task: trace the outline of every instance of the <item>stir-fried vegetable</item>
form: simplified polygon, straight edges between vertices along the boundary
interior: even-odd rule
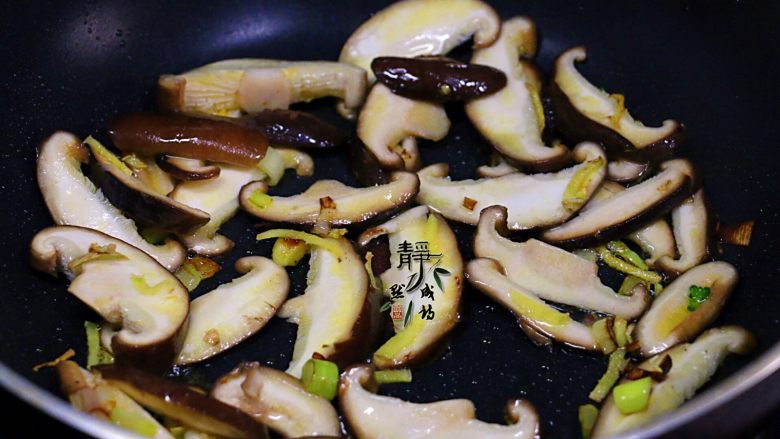
[[[304,363],[301,380],[305,389],[309,392],[320,396],[331,401],[336,396],[339,377],[339,372],[338,367],[334,362],[313,358]]]
[[[646,409],[649,402],[651,391],[652,381],[651,377],[647,377],[624,383],[615,387],[613,391],[613,397],[616,405],[621,412],[625,415],[642,411]]]

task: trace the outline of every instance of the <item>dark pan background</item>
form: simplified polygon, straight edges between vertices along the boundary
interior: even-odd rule
[[[19,2],[4,5],[0,14],[0,111],[4,144],[0,151],[0,187],[4,207],[0,226],[5,232],[0,269],[0,360],[53,393],[58,389],[53,371],[31,372],[33,365],[56,357],[72,346],[84,360],[83,320],[97,318],[66,291],[66,282],[36,273],[28,264],[27,246],[35,231],[52,224],[35,183],[36,146],[56,129],[65,129],[84,137],[92,133],[105,140],[104,122],[120,113],[153,108],[153,88],[158,74],[179,72],[220,59],[243,57],[335,60],[350,32],[387,2],[352,1],[159,2]],[[555,55],[570,46],[582,44],[589,48],[589,61],[580,68],[596,85],[625,94],[632,114],[649,125],[672,117],[687,124],[689,136],[681,154],[692,159],[702,173],[711,206],[725,224],[754,218],[758,222],[750,248],[725,247],[724,259],[736,264],[742,276],[741,283],[717,324],[742,324],[756,334],[760,342],[754,356],[729,359],[716,377],[716,381],[740,368],[778,340],[780,264],[777,180],[780,176],[778,104],[780,2],[588,2],[536,1],[491,1],[503,18],[526,14],[536,21],[542,38],[538,64],[547,72]],[[523,335],[509,312],[467,287],[462,323],[441,355],[415,372],[413,384],[386,386],[382,392],[418,402],[458,397],[474,400],[480,420],[503,422],[503,403],[510,398],[528,398],[539,408],[546,437],[578,437],[577,409],[605,368],[607,359],[559,347],[537,348]],[[289,359],[296,327],[276,318],[257,335],[212,361],[180,373],[192,380],[210,382],[242,360],[256,360],[284,370]],[[423,162],[449,161],[454,178],[470,178],[487,157],[485,146],[457,106],[448,109],[454,126],[445,141],[423,147]],[[270,243],[254,243],[255,222],[241,213],[222,230],[238,244],[223,261],[223,271],[196,290],[199,294],[235,276],[233,260],[248,254],[269,255]],[[336,178],[355,185],[342,154],[315,154],[317,175],[308,179],[287,175],[275,193],[288,194],[300,191],[319,178]],[[342,124],[326,101],[300,107]],[[470,257],[471,228],[457,227],[465,258]],[[303,290],[304,264],[293,271],[295,295]]]

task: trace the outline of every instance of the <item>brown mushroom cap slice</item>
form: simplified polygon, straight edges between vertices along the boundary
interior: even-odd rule
[[[300,381],[286,373],[254,363],[243,364],[218,380],[211,392],[212,397],[241,410],[285,437],[292,438],[314,436],[322,436],[341,437],[341,426],[337,412],[329,401],[305,390]]]
[[[639,317],[649,304],[649,294],[645,286],[640,283],[634,289],[631,296],[620,295],[600,282],[597,264],[586,260],[566,251],[534,239],[521,243],[511,241],[505,237],[507,212],[505,208],[500,206],[491,206],[482,211],[473,246],[475,257],[490,258],[499,262],[505,270],[506,277],[524,290],[546,300],[619,316],[629,320]]]
[[[228,165],[220,165],[220,174],[213,179],[181,182],[170,195],[175,200],[179,202],[206,212],[210,215],[210,221],[205,225],[186,234],[178,235],[182,242],[193,252],[208,256],[218,255],[229,251],[233,246],[233,242],[226,237],[217,233],[222,224],[232,217],[238,209],[239,205],[238,195],[242,187],[254,181],[262,180],[265,174],[256,167],[247,168]]]
[[[711,329],[705,332],[692,343],[679,345],[640,364],[639,368],[650,368],[657,364],[667,356],[671,359],[671,368],[662,382],[653,382],[648,407],[643,411],[624,416],[617,407],[612,397],[608,398],[601,409],[592,433],[592,438],[617,435],[633,429],[677,408],[694,395],[713,375],[719,366],[729,354],[735,353],[741,355],[748,353],[755,345],[755,339],[747,330],[733,325]],[[620,383],[624,383],[628,381],[625,377]]]
[[[151,225],[158,229],[167,231],[185,233],[210,221],[207,213],[190,207],[158,193],[134,176],[134,172],[110,151],[94,139],[89,138],[86,142],[101,171],[100,187],[111,203],[142,224]]]
[[[590,204],[583,208],[577,216],[565,223],[543,232],[541,237],[544,241],[567,248],[590,247],[634,231],[646,223],[664,215],[683,199],[690,196],[693,184],[693,169],[689,162],[683,159],[676,159],[661,163],[661,171],[655,176],[610,197]],[[423,182],[421,190],[425,187]]]
[[[466,267],[466,277],[473,286],[495,300],[514,313],[522,324],[532,329],[534,333],[539,333],[555,340],[573,347],[601,352],[602,347],[589,327],[572,319],[569,315],[556,310],[537,297],[510,280],[499,263],[491,259],[478,258],[469,262]]]
[[[265,427],[246,414],[234,407],[226,404],[186,385],[129,367],[114,364],[98,366],[93,369],[107,382],[123,391],[137,402],[153,412],[170,418],[201,432],[217,435],[219,437],[250,439],[268,437]]]
[[[607,175],[607,179],[620,183],[630,183],[638,180],[643,177],[650,167],[648,163],[637,163],[622,159],[615,160],[617,161],[612,161],[608,164]]]
[[[37,233],[31,243],[30,248],[33,267],[53,275],[62,270],[71,281],[68,291],[93,309],[112,325],[123,328],[112,337],[111,349],[118,363],[131,364],[155,370],[165,370],[170,366],[180,345],[180,333],[185,332],[189,306],[189,295],[187,289],[168,271],[143,251],[124,242],[94,230],[70,226],[48,227]]]
[[[677,276],[694,267],[704,261],[708,254],[708,240],[709,225],[707,208],[703,190],[699,190],[692,196],[673,209],[671,214],[675,240],[680,257],[675,259],[668,255],[660,257],[657,262],[658,267],[667,273]]]
[[[717,317],[731,293],[738,280],[737,270],[727,262],[718,261],[702,264],[688,271],[668,285],[637,324],[634,337],[639,343],[641,353],[645,356],[655,355],[679,343],[688,341],[694,338],[710,323]],[[693,311],[688,310],[690,286],[696,286],[710,289],[710,296]]]
[[[475,180],[450,181],[447,175],[449,167],[445,164],[435,164],[427,167],[418,172],[420,179],[420,191],[417,197],[417,203],[425,204],[448,219],[474,225],[478,223],[480,210],[496,204],[506,207],[509,213],[508,226],[511,230],[520,230],[557,224],[565,221],[577,211],[580,207],[566,205],[565,195],[567,187],[577,175],[585,177],[582,186],[584,199],[589,198],[604,178],[606,165],[604,154],[600,147],[592,143],[582,143],[575,148],[574,155],[582,163],[554,173],[526,175],[518,172],[500,177]],[[577,173],[581,171],[593,170],[587,177]]]
[[[265,192],[265,185],[261,181],[246,185],[240,192],[240,201],[242,208],[252,215],[267,221],[300,224],[312,224],[326,222],[332,225],[347,225],[361,223],[382,214],[390,214],[411,202],[417,193],[419,181],[416,175],[408,172],[397,172],[392,175],[390,182],[382,185],[360,188],[349,187],[336,180],[319,180],[301,194],[286,197],[278,196],[271,196],[268,203],[262,206],[252,201],[252,195],[258,190]]]
[[[536,25],[527,17],[516,17],[504,22],[498,40],[489,46],[475,50],[471,59],[471,63],[488,65],[504,72],[508,79],[507,86],[495,94],[468,102],[465,106],[465,110],[470,120],[495,149],[514,164],[538,171],[549,171],[559,169],[570,161],[570,151],[559,143],[549,148],[542,140],[542,132],[545,124],[543,111],[539,97],[541,85],[537,72],[528,62],[519,59],[533,57],[537,48]]]
[[[403,298],[395,300],[405,311],[411,308],[412,316],[408,325],[404,326],[401,320],[396,326],[396,334],[384,343],[373,355],[373,363],[378,368],[397,368],[420,363],[460,320],[458,314],[463,283],[463,264],[456,237],[443,218],[429,210],[427,206],[418,206],[399,215],[379,226],[366,230],[359,238],[359,242],[364,246],[377,237],[387,235],[390,250],[389,261],[390,267],[379,275],[385,289],[384,294],[389,297],[391,285],[401,285],[406,287],[412,273],[419,271],[416,262],[413,270],[402,267],[398,250],[401,243],[427,243],[427,251],[434,257],[425,270],[438,269],[446,270],[446,276],[430,275],[421,281],[432,289],[433,299],[422,296],[420,289],[405,294]],[[432,317],[432,320],[423,319],[421,312],[425,307]]]
[[[498,36],[501,24],[498,15],[488,4],[478,0],[405,0],[392,4],[375,14],[354,31],[342,48],[339,61],[357,66],[368,72],[369,81],[374,82],[374,77],[370,65],[373,59],[379,56],[389,56],[412,57],[423,55],[443,55],[473,36],[475,47],[483,47],[492,43]]]
[[[82,172],[81,165],[89,160],[89,155],[86,149],[74,135],[61,131],[54,134],[44,141],[39,150],[37,176],[39,186],[49,211],[55,223],[61,225],[71,225],[95,229],[135,246],[151,256],[170,271],[175,271],[184,261],[187,253],[178,242],[169,239],[163,246],[156,246],[148,243],[139,235],[135,223],[123,215],[120,210],[111,204],[88,178]]]
[[[632,117],[624,105],[624,99],[622,95],[609,94],[590,83],[577,71],[573,63],[584,61],[587,55],[584,47],[574,47],[562,53],[555,62],[554,75],[551,85],[551,94],[556,115],[556,124],[566,135],[574,140],[592,140],[602,142],[611,156],[629,158],[637,163],[660,158],[671,153],[682,142],[683,128],[677,121],[667,120],[659,127],[647,127]]]
[[[274,109],[276,110],[265,110],[242,117],[239,122],[261,131],[272,145],[306,149],[316,149],[337,147],[344,143],[345,136],[338,128],[311,114],[305,112],[290,110]]]
[[[212,63],[178,75],[162,75],[158,82],[158,102],[164,110],[237,117],[244,113],[254,113],[268,109],[287,109],[291,103],[311,101],[318,98],[331,96],[342,100],[345,108],[354,109],[363,104],[366,88],[366,71],[345,63],[322,61],[291,61],[260,59],[233,59]]]
[[[138,434],[156,439],[173,439],[172,435],[159,422],[128,396],[117,388],[105,382],[88,371],[80,367],[75,362],[67,360],[56,365],[57,370],[63,391],[74,408],[96,417],[113,423],[121,427]]]
[[[267,258],[253,256],[237,259],[235,266],[237,271],[243,275],[193,300],[190,306],[189,326],[176,362],[178,364],[187,364],[202,361],[230,348],[257,332],[271,319],[287,297],[290,282],[285,270]]]
[[[368,366],[355,366],[342,373],[339,386],[339,400],[340,406],[352,431],[359,439],[387,438],[451,438],[455,439],[490,438],[503,439],[501,438],[530,439],[538,437],[539,421],[537,412],[529,402],[522,400],[512,400],[507,403],[506,412],[510,425],[491,424],[476,419],[476,409],[471,401],[464,399],[456,399],[420,404],[377,394],[367,389],[375,390],[376,384],[373,380],[373,370]]]
[[[157,159],[158,166],[167,173],[176,178],[185,181],[210,179],[218,176],[220,172],[219,166],[212,164],[207,164],[205,160],[194,159],[167,155],[160,155]]]
[[[421,167],[416,137],[436,141],[445,137],[450,127],[450,122],[443,106],[439,104],[409,99],[395,94],[383,84],[376,84],[372,88],[360,113],[357,126],[357,135],[367,148],[377,159],[382,167],[387,169],[416,171]]]

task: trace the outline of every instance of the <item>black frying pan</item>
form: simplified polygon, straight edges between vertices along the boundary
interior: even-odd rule
[[[350,32],[386,1],[334,1],[183,2],[174,5],[155,2],[22,2],[4,6],[0,19],[0,97],[5,144],[0,160],[3,213],[0,223],[6,232],[0,275],[3,296],[0,320],[0,383],[46,412],[101,437],[111,433],[66,409],[41,390],[59,394],[53,371],[31,372],[31,367],[74,347],[84,359],[83,321],[95,317],[66,291],[65,283],[37,273],[27,264],[27,245],[35,232],[51,223],[35,182],[35,146],[57,128],[81,134],[102,133],[108,118],[121,113],[153,107],[152,87],[160,73],[178,72],[219,59],[245,57],[296,59],[335,59]],[[713,209],[726,224],[753,218],[758,224],[750,248],[726,247],[723,258],[737,265],[743,280],[717,324],[742,324],[756,334],[760,342],[753,356],[729,359],[702,395],[646,432],[649,436],[669,432],[714,437],[746,432],[780,400],[780,378],[770,375],[780,367],[778,319],[780,272],[780,197],[776,188],[780,173],[778,101],[780,3],[635,2],[491,1],[504,19],[520,13],[534,18],[543,37],[538,62],[547,71],[554,56],[571,45],[586,44],[590,58],[582,71],[596,83],[626,94],[633,114],[651,125],[669,116],[687,123],[689,138],[681,152],[700,168]],[[463,322],[440,357],[416,371],[413,385],[387,386],[385,393],[418,402],[460,397],[475,401],[480,419],[501,423],[503,401],[517,397],[529,398],[540,411],[546,437],[578,437],[577,409],[605,368],[606,359],[559,347],[537,348],[522,334],[511,314],[473,290],[467,289]],[[214,360],[180,373],[212,381],[242,360],[256,360],[284,369],[291,353],[295,327],[277,318],[257,335]],[[467,178],[488,157],[483,144],[458,107],[448,109],[454,126],[446,140],[422,148],[423,162],[449,161],[454,178]],[[268,243],[254,244],[253,220],[240,214],[223,229],[238,245],[223,262],[226,269],[203,286],[204,292],[233,276],[232,261],[249,252],[269,255]],[[316,178],[286,178],[277,193],[293,193],[306,187],[317,178],[332,177],[355,184],[342,154],[318,154]],[[301,107],[345,126],[326,101]],[[470,228],[456,226],[466,259],[470,256]],[[295,295],[302,290],[303,267],[294,271]],[[725,403],[750,388],[754,389],[740,400]]]

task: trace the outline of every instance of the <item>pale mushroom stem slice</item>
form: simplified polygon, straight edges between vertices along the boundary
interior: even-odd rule
[[[365,231],[359,238],[359,242],[364,246],[377,237],[387,235],[390,249],[389,262],[390,267],[380,275],[385,295],[392,298],[392,288],[404,292],[402,297],[393,298],[393,306],[400,307],[406,313],[411,313],[406,326],[406,319],[394,319],[396,334],[383,344],[373,355],[373,362],[377,368],[396,368],[418,363],[423,360],[457,323],[463,280],[463,264],[455,236],[444,219],[429,210],[427,206],[418,206],[403,213],[381,225]],[[404,246],[415,248],[423,244],[427,250],[417,252],[420,258],[430,255],[430,261],[422,263],[422,280],[418,288],[410,290],[413,284],[409,277],[421,275],[417,263],[402,264],[400,248]],[[411,253],[405,255],[411,258]]]
[[[352,431],[361,439],[376,439],[388,437],[399,438],[450,438],[454,439],[495,438],[531,439],[538,437],[539,427],[539,420],[537,412],[529,402],[521,400],[510,400],[506,407],[507,415],[510,425],[491,424],[476,419],[476,411],[472,402],[465,399],[454,399],[422,404],[414,403],[387,396],[378,395],[366,389],[377,386],[373,380],[373,370],[368,366],[356,366],[342,373],[339,386],[339,400],[340,406]]]
[[[520,171],[519,169],[508,163],[504,158],[497,154],[495,154],[490,164],[479,166],[476,171],[477,177],[492,178],[497,178]]]
[[[695,337],[718,316],[738,280],[737,270],[727,262],[718,261],[702,264],[688,271],[676,279],[656,298],[648,311],[637,323],[634,337],[639,343],[640,351],[643,356],[655,355],[679,343],[689,341]],[[709,288],[709,296],[693,310],[689,310],[691,286]]]
[[[608,164],[607,175],[609,180],[621,183],[631,183],[636,181],[643,177],[646,174],[650,167],[648,163],[637,163],[622,159],[615,160],[617,161],[612,161]]]
[[[519,243],[506,239],[506,209],[500,206],[492,206],[482,211],[473,246],[475,257],[494,259],[499,262],[505,270],[507,278],[530,293],[546,300],[618,316],[630,320],[639,317],[649,304],[649,294],[646,287],[640,283],[632,290],[632,295],[626,296],[620,295],[600,282],[597,264],[586,260],[566,251],[534,239]]]
[[[708,254],[709,222],[706,202],[703,190],[699,190],[691,197],[672,210],[672,222],[675,240],[680,257],[674,260],[671,256],[664,256],[658,259],[657,265],[664,271],[676,277],[704,261]]]
[[[593,193],[605,176],[606,160],[602,149],[594,143],[582,143],[575,148],[574,155],[582,163],[555,173],[526,175],[518,172],[495,178],[487,178],[472,180],[451,181],[447,176],[448,168],[446,164],[433,164],[418,172],[421,186],[417,199],[418,203],[425,204],[448,219],[472,225],[478,224],[480,210],[493,205],[501,205],[508,209],[508,227],[512,230],[521,230],[558,224],[562,223],[575,214]],[[568,204],[567,191],[571,184],[578,185],[581,190],[579,202],[575,204]]]
[[[205,360],[234,346],[260,330],[274,315],[286,298],[289,288],[289,279],[285,270],[267,258],[252,256],[240,258],[235,265],[237,271],[244,275],[193,300],[190,306],[189,326],[176,362],[178,364],[188,364]]]
[[[142,436],[157,439],[173,439],[172,435],[158,421],[139,405],[119,389],[105,382],[88,371],[80,367],[74,361],[64,361],[56,365],[62,389],[68,398],[72,406],[78,410],[112,423]]]
[[[559,143],[549,148],[543,143],[542,134],[545,125],[544,114],[540,97],[541,82],[534,67],[520,57],[529,58],[534,55],[537,46],[536,25],[527,17],[516,17],[504,22],[498,40],[489,46],[475,50],[471,59],[471,63],[487,65],[503,71],[507,76],[507,86],[495,94],[468,102],[465,106],[465,110],[470,120],[485,138],[493,145],[495,149],[513,163],[519,166],[539,171],[549,171],[559,169],[571,159],[569,150]]]
[[[140,236],[134,222],[123,215],[121,211],[111,204],[102,193],[82,172],[81,165],[88,162],[89,155],[86,149],[74,135],[60,131],[49,137],[40,147],[37,168],[37,177],[39,186],[49,211],[56,224],[78,226],[97,230],[121,240],[144,251],[170,271],[176,271],[186,258],[186,252],[178,242],[169,239],[161,247],[150,244]]]
[[[357,136],[385,169],[415,171],[420,168],[420,160],[416,138],[422,138],[433,141],[441,140],[448,134],[450,122],[443,106],[440,104],[415,100],[396,95],[383,84],[376,84],[372,88],[360,113],[357,125]]]
[[[595,351],[603,350],[599,342],[589,327],[572,319],[569,315],[556,310],[537,297],[513,282],[505,275],[501,266],[495,260],[478,258],[469,262],[466,267],[466,277],[473,286],[498,302],[511,311],[526,325],[535,331],[555,340],[573,347]]]
[[[670,357],[672,366],[663,381],[653,383],[651,388],[648,407],[643,411],[626,415],[622,414],[611,397],[607,399],[600,412],[592,434],[593,438],[610,436],[626,432],[647,423],[656,418],[677,408],[694,395],[712,376],[720,365],[729,354],[746,355],[755,345],[755,338],[742,327],[727,326],[707,330],[692,343],[679,345],[640,364],[638,368],[651,368],[666,356]],[[626,383],[628,379],[623,379],[620,383]]]
[[[305,390],[300,381],[286,373],[254,363],[243,364],[218,380],[211,392],[212,397],[241,410],[285,437],[299,437],[320,436],[341,437],[341,426],[337,412],[329,401]]]
[[[58,226],[41,230],[32,240],[30,248],[33,267],[53,275],[58,271],[64,272],[71,281],[68,291],[93,309],[112,325],[121,329],[116,332],[111,340],[111,349],[118,363],[129,364],[152,370],[166,370],[172,362],[180,346],[181,336],[185,330],[189,307],[189,294],[185,287],[168,271],[144,252],[126,243],[94,230],[70,226]]]
[[[375,80],[370,66],[373,59],[380,56],[414,57],[424,55],[443,55],[473,36],[475,47],[483,47],[491,44],[498,36],[501,24],[498,15],[488,4],[478,0],[405,0],[393,4],[375,14],[352,33],[342,49],[339,61],[357,66],[368,72],[369,83]]]
[[[394,172],[391,177],[391,181],[386,184],[362,188],[349,187],[336,180],[320,180],[300,194],[287,197],[279,196],[272,196],[263,199],[262,203],[257,202],[253,197],[256,191],[265,192],[264,184],[259,182],[247,185],[241,190],[240,201],[242,208],[254,216],[267,221],[310,225],[325,222],[331,225],[343,226],[361,223],[381,215],[389,215],[411,203],[418,190],[419,180],[415,174],[406,172]]]
[[[176,182],[170,175],[159,167],[156,162],[156,158],[143,156],[137,157],[144,166],[141,168],[132,167],[135,176],[154,191],[161,195],[167,196],[175,187]]]
[[[168,155],[162,155],[157,157],[157,165],[164,171],[177,179],[186,181],[195,180],[204,180],[213,178],[218,176],[220,172],[220,167],[214,164],[209,164],[204,160],[180,157]]]
[[[682,200],[690,196],[693,186],[694,172],[690,163],[682,158],[661,163],[661,172],[653,177],[612,196],[589,204],[575,217],[565,223],[545,231],[540,238],[549,243],[568,248],[592,247],[635,231],[647,223],[654,220],[668,212]]]

